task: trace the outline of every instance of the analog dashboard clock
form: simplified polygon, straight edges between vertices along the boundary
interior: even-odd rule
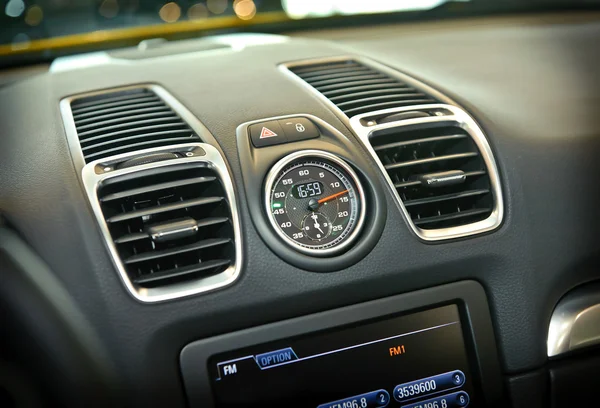
[[[265,205],[271,225],[284,242],[302,253],[317,256],[330,256],[344,251],[357,239],[364,221],[366,208],[364,191],[359,179],[353,169],[337,156],[323,151],[305,150],[288,155],[275,164],[267,176],[265,190]]]

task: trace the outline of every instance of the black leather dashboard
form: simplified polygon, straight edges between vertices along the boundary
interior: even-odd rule
[[[551,312],[559,298],[576,286],[600,277],[597,216],[600,137],[600,77],[597,71],[600,60],[600,15],[540,15],[297,33],[286,39],[233,51],[221,50],[130,62],[116,59],[110,63],[43,74],[0,89],[0,213],[22,241],[47,265],[88,323],[92,334],[105,348],[114,378],[128,399],[123,405],[184,406],[185,400],[177,359],[182,348],[191,341],[272,322],[462,280],[475,280],[484,287],[489,301],[503,372],[508,376],[535,370],[546,365],[546,339]],[[314,95],[287,78],[278,68],[280,63],[340,55],[364,56],[408,74],[445,93],[468,110],[486,132],[500,170],[506,209],[503,225],[493,233],[437,244],[423,243],[412,234],[387,189],[383,189],[387,203],[387,221],[379,242],[364,259],[341,271],[323,274],[297,269],[271,252],[253,226],[249,209],[263,203],[246,200],[235,132],[240,123],[281,115],[310,114],[326,121],[351,140],[357,141],[337,116]],[[194,114],[216,138],[233,174],[242,225],[244,261],[241,278],[233,285],[218,291],[159,304],[140,304],[125,291],[105,249],[72,160],[59,109],[59,100],[74,94],[140,83],[155,83],[165,88]],[[19,253],[0,240],[0,250],[9,258],[19,257]],[[367,153],[355,142],[356,153],[379,174]],[[0,269],[9,269],[0,259]]]

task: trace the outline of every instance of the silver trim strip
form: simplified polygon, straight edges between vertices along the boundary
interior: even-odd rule
[[[364,224],[366,213],[366,199],[363,187],[357,175],[351,167],[344,161],[334,154],[319,150],[304,150],[292,153],[279,160],[270,170],[267,175],[265,185],[264,200],[265,210],[271,225],[276,233],[290,246],[299,251],[310,255],[319,256],[329,256],[338,253],[342,251],[356,240]],[[270,210],[271,206],[271,192],[276,178],[283,169],[291,162],[299,159],[313,157],[322,158],[338,165],[349,174],[351,180],[356,186],[360,202],[360,212],[353,231],[350,234],[342,243],[331,248],[323,249],[314,249],[303,247],[295,242],[282,232],[273,215]]]
[[[504,204],[498,169],[490,146],[483,132],[472,117],[450,99],[427,85],[385,66],[361,57],[351,56],[342,56],[338,57],[318,59],[280,65],[280,70],[317,96],[325,104],[355,133],[363,146],[370,154],[378,166],[387,183],[388,187],[407,223],[415,235],[423,241],[432,242],[451,239],[461,238],[494,230],[501,225],[504,215]],[[494,199],[494,207],[489,217],[484,220],[462,226],[438,229],[426,230],[418,227],[414,224],[385,168],[372,147],[369,139],[374,132],[384,130],[431,123],[445,123],[462,128],[469,134],[477,146],[487,167],[492,192]],[[407,107],[385,109],[366,113],[348,118],[340,109],[321,93],[293,73],[289,68],[328,62],[342,61],[352,59],[371,67],[426,92],[444,103],[411,106]],[[449,111],[450,115],[410,119],[367,127],[362,124],[361,119],[381,114],[390,114],[398,112],[427,109],[441,109]]]
[[[218,149],[208,143],[189,143],[146,149],[99,159],[86,164],[82,152],[73,118],[70,104],[74,99],[129,89],[146,88],[152,90],[185,121],[202,140],[215,140],[202,123],[176,99],[163,88],[152,84],[144,84],[109,89],[71,96],[60,101],[60,108],[71,154],[76,170],[81,172],[81,179],[87,198],[98,224],[107,248],[120,277],[128,292],[140,302],[152,303],[165,301],[215,290],[229,285],[236,281],[240,274],[243,261],[240,218],[231,175],[227,165]],[[119,256],[103,216],[97,197],[97,191],[102,182],[114,177],[154,168],[193,163],[213,169],[220,177],[230,209],[234,235],[235,263],[223,272],[213,276],[156,288],[144,288],[134,284],[130,279]],[[207,154],[200,156],[194,156],[146,164],[123,169],[112,170],[112,164],[143,155],[162,152],[191,151],[199,146]],[[96,173],[96,166],[111,167],[111,171],[100,174]]]
[[[547,357],[555,357],[571,351],[600,344],[600,283],[594,283],[572,291],[559,301],[551,317],[547,341]]]

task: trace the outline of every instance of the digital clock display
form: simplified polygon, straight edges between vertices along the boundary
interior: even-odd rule
[[[311,182],[300,184],[294,185],[292,190],[292,194],[294,198],[299,199],[309,198],[321,196],[323,193],[324,189],[323,183],[315,181]]]
[[[442,408],[482,406],[475,389],[473,374],[470,368],[457,305],[448,305],[440,308],[408,315],[394,317],[355,326],[274,342],[214,356],[208,360],[208,368],[211,375],[216,407],[223,408],[258,407],[363,408]]]

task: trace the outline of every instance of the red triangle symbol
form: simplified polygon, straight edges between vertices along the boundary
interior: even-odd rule
[[[260,138],[261,139],[273,137],[278,136],[276,133],[265,127],[263,127],[261,131]]]

